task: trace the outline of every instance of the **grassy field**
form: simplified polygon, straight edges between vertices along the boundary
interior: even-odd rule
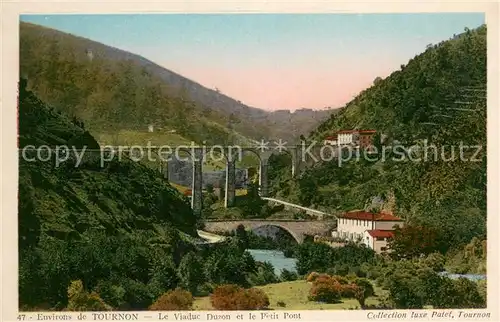
[[[312,285],[304,280],[297,280],[299,281],[285,282],[260,286],[258,288],[264,291],[268,296],[270,300],[270,308],[274,310],[336,310],[359,309],[359,303],[354,299],[343,299],[341,303],[331,304],[325,304],[308,301],[308,297],[309,291]],[[194,310],[213,310],[209,297],[200,297],[195,299],[194,306]],[[377,287],[375,287],[376,296],[368,298],[365,303],[368,305],[373,305],[379,302],[377,297],[387,292]],[[284,307],[277,306],[279,301],[285,303]]]

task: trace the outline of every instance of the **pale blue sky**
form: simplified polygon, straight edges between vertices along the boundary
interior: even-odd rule
[[[342,105],[367,86],[378,76],[385,77],[419,53],[424,52],[426,44],[439,42],[462,32],[465,27],[475,28],[484,23],[484,13],[437,13],[431,14],[244,14],[237,15],[209,14],[71,15],[24,15],[21,20],[42,25],[87,38],[136,53],[211,88],[218,87],[223,92],[250,105],[267,109],[334,106]]]

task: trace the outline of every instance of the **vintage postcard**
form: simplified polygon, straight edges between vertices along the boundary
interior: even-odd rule
[[[492,213],[494,142],[488,138],[496,124],[491,111],[498,103],[498,4],[490,3],[424,5],[410,4],[334,4],[324,8],[280,5],[281,10],[231,5],[197,10],[173,4],[136,4],[6,3],[2,18],[4,27],[2,132],[4,145],[3,172],[3,318],[7,321],[74,320],[201,321],[464,320],[498,320],[497,217]]]

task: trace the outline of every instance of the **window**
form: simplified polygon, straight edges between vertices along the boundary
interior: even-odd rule
[[[381,251],[386,251],[387,249],[387,247],[381,247]]]

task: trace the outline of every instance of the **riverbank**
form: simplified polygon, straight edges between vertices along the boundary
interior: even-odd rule
[[[312,285],[304,280],[299,280],[295,281],[276,283],[256,287],[263,291],[268,295],[270,302],[269,308],[275,310],[338,310],[359,309],[359,303],[354,299],[342,299],[341,303],[330,304],[314,302],[308,300],[308,296]],[[195,298],[193,309],[198,311],[207,310],[214,310],[210,302],[209,296]],[[378,304],[380,298],[387,294],[387,291],[383,290],[379,287],[375,287],[375,292],[376,296],[370,297],[366,300],[366,305],[374,305]]]

